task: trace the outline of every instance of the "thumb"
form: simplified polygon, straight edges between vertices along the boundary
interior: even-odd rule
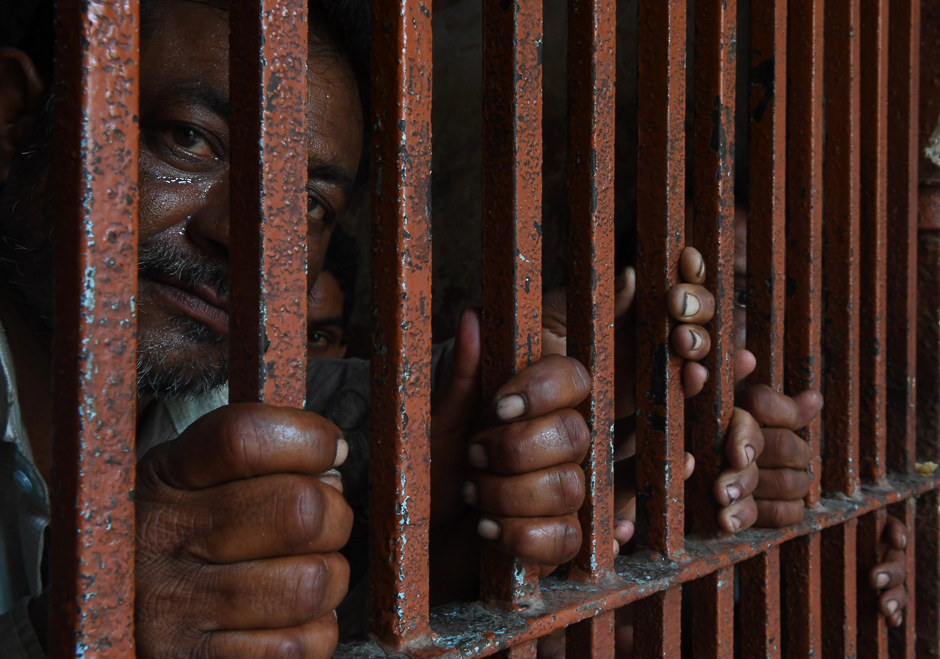
[[[481,368],[481,329],[480,312],[476,309],[468,309],[463,312],[458,323],[453,350],[453,361],[447,384],[432,405],[432,414],[436,428],[444,432],[449,432],[466,425],[479,416]]]

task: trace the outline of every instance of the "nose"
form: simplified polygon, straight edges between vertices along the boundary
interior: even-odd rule
[[[205,192],[204,202],[200,207],[191,217],[186,227],[187,238],[201,251],[208,256],[215,259],[228,261],[230,250],[230,191],[229,178],[227,174]]]

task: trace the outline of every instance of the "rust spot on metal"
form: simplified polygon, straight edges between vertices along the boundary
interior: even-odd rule
[[[823,656],[848,657],[856,656],[857,615],[856,570],[857,519],[853,519],[823,531],[821,535],[822,560],[824,567],[822,574],[822,607],[821,611],[823,634]]]
[[[741,621],[741,629],[747,629],[749,633],[742,635],[742,656],[746,659],[780,659],[782,646],[780,610],[781,606],[780,585],[781,581],[779,547],[774,547],[740,564],[739,572],[741,601],[740,609]]]
[[[821,574],[820,533],[814,532],[783,544],[781,552],[781,563],[784,569],[784,576],[787,617],[788,657],[807,657],[822,656]]]
[[[692,582],[693,621],[692,632],[692,644],[694,656],[703,659],[731,659],[734,655],[734,602],[735,576],[733,567],[724,567],[702,578]],[[677,611],[671,615],[679,617]]]

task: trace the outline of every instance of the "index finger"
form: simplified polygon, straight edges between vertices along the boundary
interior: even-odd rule
[[[581,363],[570,357],[555,355],[548,355],[516,374],[496,392],[494,406],[497,417],[504,422],[515,421],[542,416],[556,410],[575,407],[589,395],[592,383],[590,375]]]
[[[279,473],[321,474],[342,463],[348,452],[348,447],[339,428],[321,416],[293,408],[284,408],[260,404],[228,405],[209,413],[195,422],[176,439],[156,447],[145,457],[148,466],[159,479],[177,489],[198,490],[238,480]]]

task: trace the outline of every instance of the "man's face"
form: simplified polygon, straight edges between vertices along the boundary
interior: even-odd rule
[[[330,271],[323,270],[320,274],[307,299],[308,306],[307,317],[308,328],[307,357],[309,362],[315,359],[330,358],[341,359],[346,353],[343,328],[343,310],[345,297],[339,283]]]
[[[227,13],[202,3],[165,0],[151,32],[141,45],[140,152],[140,252],[138,306],[138,362],[140,394],[161,397],[200,394],[227,380],[229,248],[229,70]],[[308,250],[310,279],[316,279],[335,218],[344,211],[350,195],[362,147],[361,105],[351,69],[341,57],[311,36],[308,82]]]

